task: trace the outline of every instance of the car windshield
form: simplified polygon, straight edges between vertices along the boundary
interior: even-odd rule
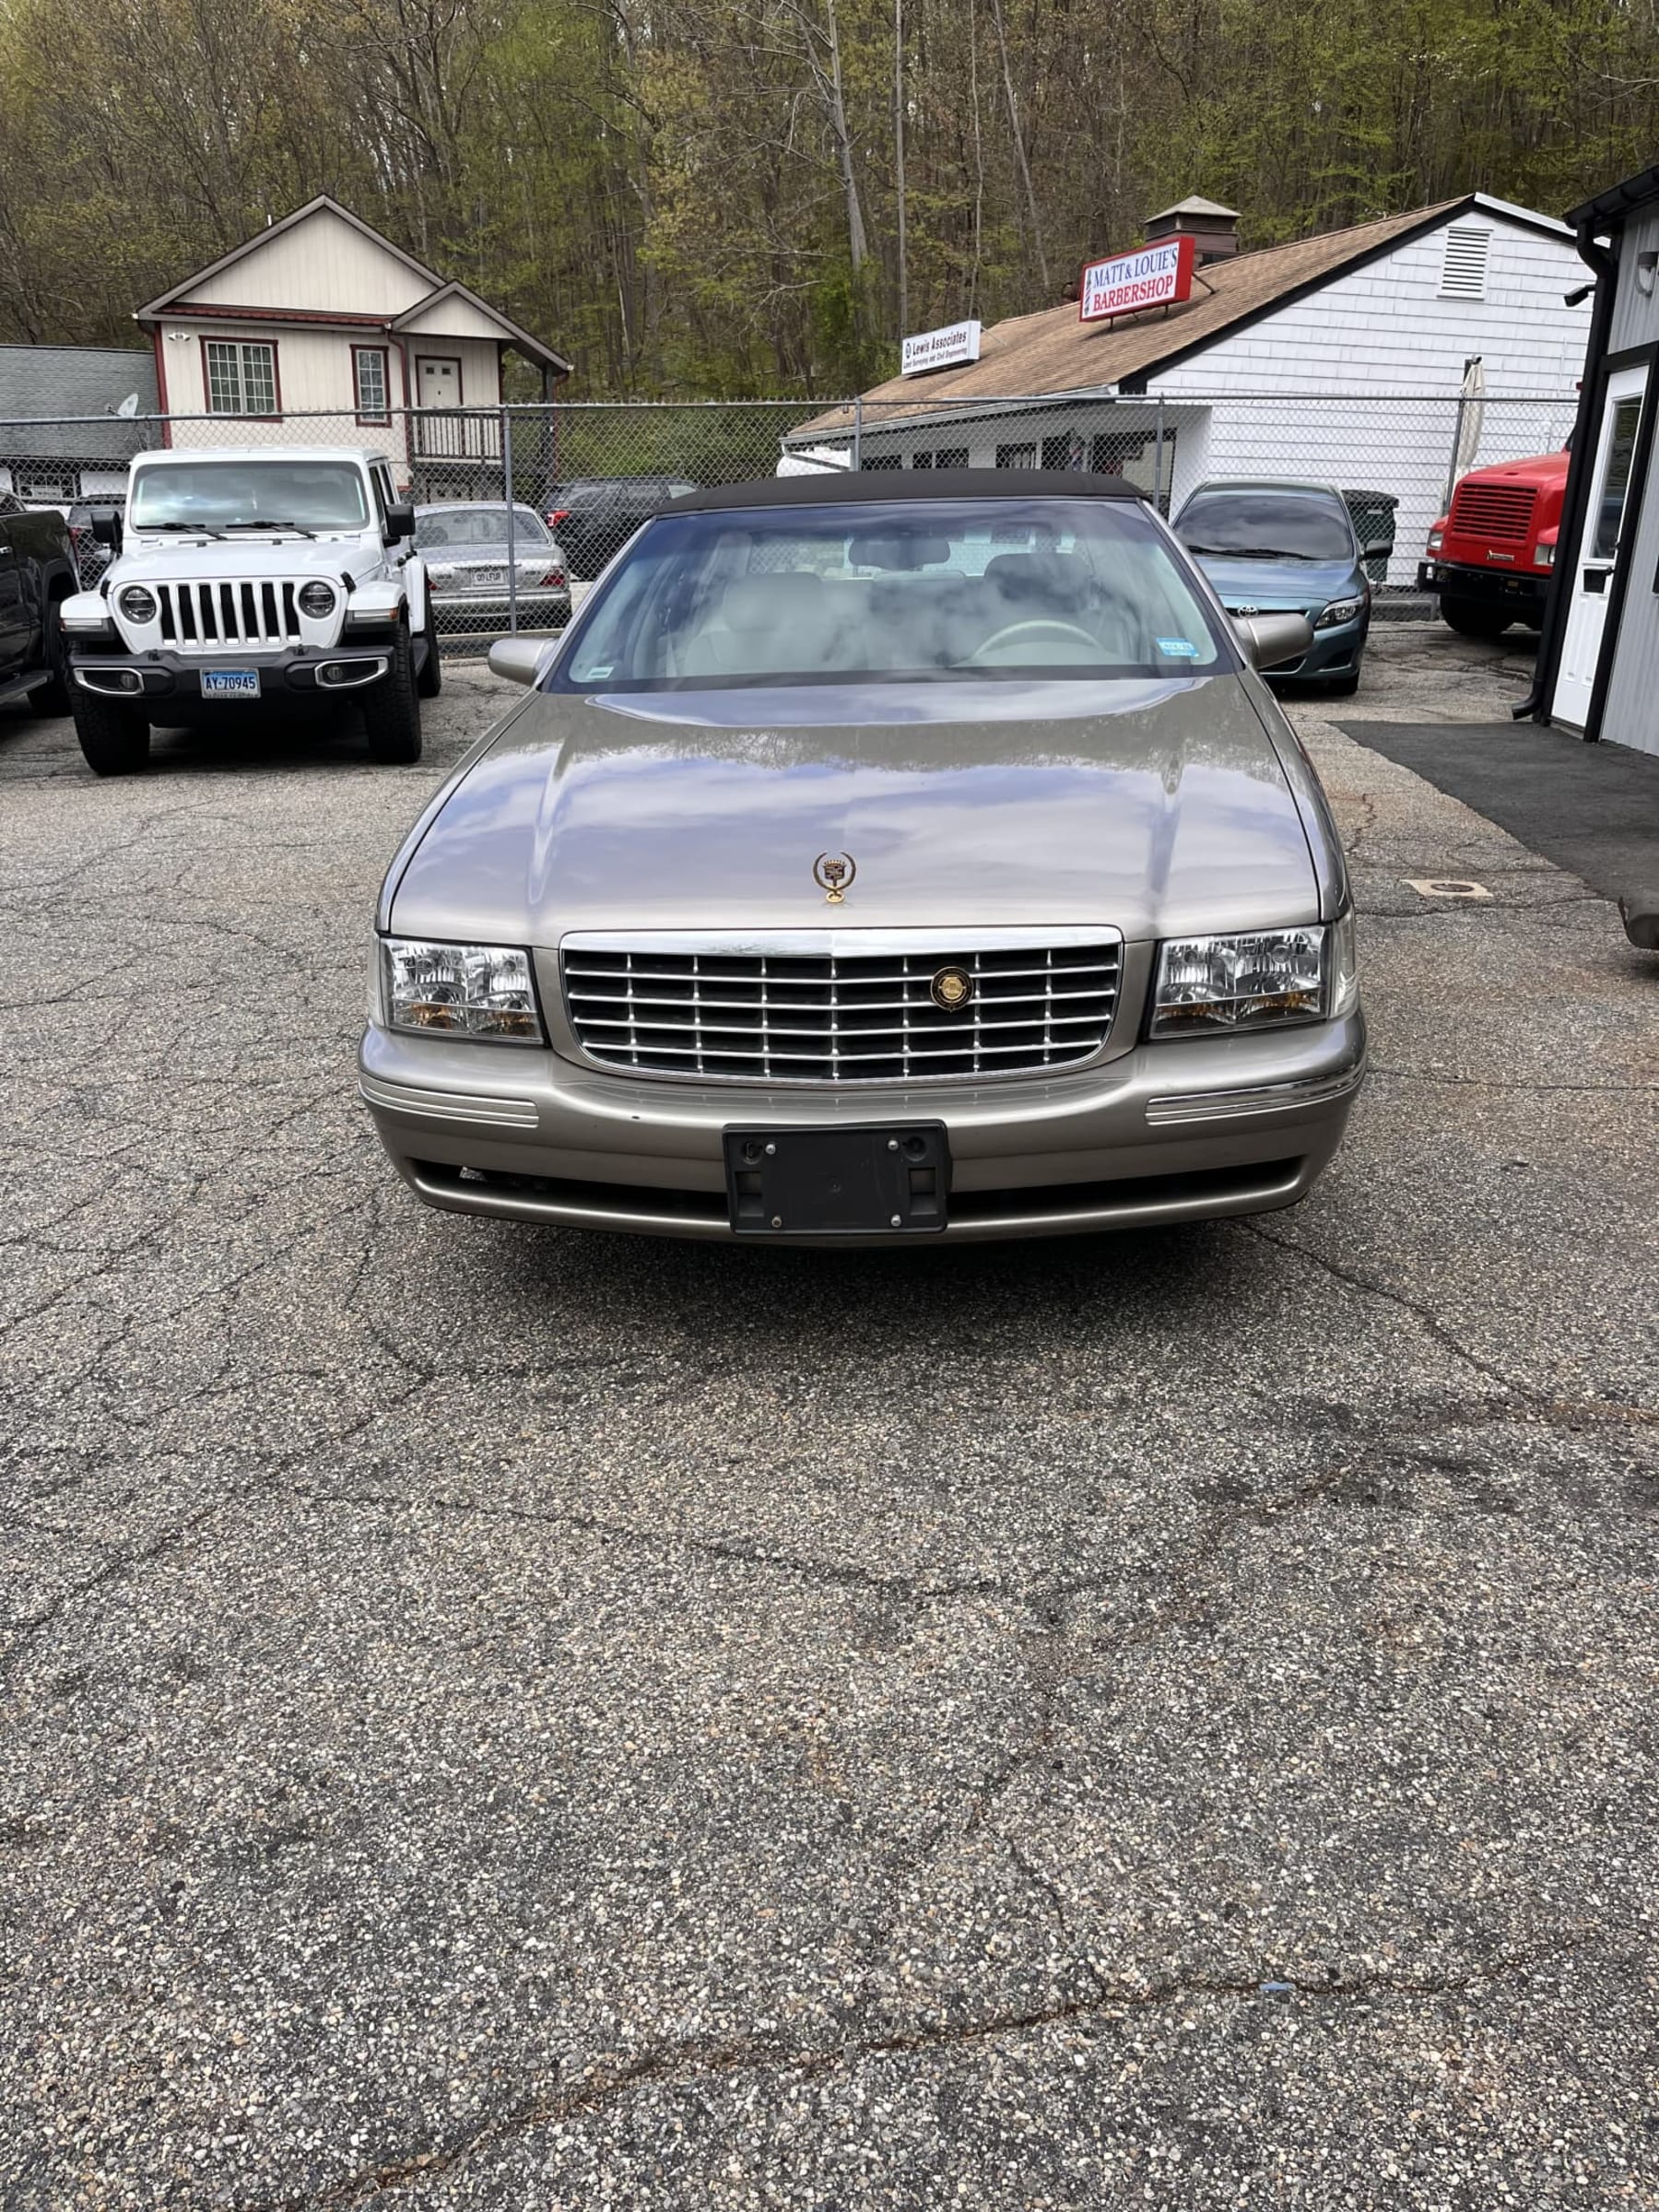
[[[507,536],[507,509],[503,506],[442,508],[424,511],[417,516],[416,544],[422,550],[459,547],[505,547]],[[529,547],[544,547],[551,542],[548,531],[534,511],[519,505],[513,509],[512,527],[516,541]]]
[[[133,530],[199,527],[208,529],[288,525],[312,530],[359,531],[369,524],[368,489],[362,471],[348,461],[300,461],[273,455],[269,460],[245,459],[159,463],[138,469],[133,485],[128,520]]]
[[[1353,559],[1354,544],[1347,512],[1330,499],[1262,490],[1219,491],[1197,493],[1182,510],[1175,524],[1177,534],[1194,553],[1248,558],[1285,558],[1302,560],[1328,561]]]
[[[1136,500],[1007,496],[984,499],[880,500],[688,513],[653,521],[589,605],[547,680],[552,689],[664,691],[754,684],[967,680],[1038,676],[1078,679],[1186,674],[1238,665],[1177,555]]]

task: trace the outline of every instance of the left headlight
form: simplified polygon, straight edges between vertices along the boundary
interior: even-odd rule
[[[520,948],[451,944],[391,937],[381,940],[382,1009],[386,1027],[401,1031],[539,1044],[543,1038],[527,952]]]
[[[1363,597],[1356,596],[1328,603],[1313,623],[1316,631],[1338,626],[1355,619],[1362,613],[1366,603]]]
[[[335,603],[335,594],[332,586],[319,579],[303,583],[298,594],[298,604],[302,613],[313,619],[323,619],[333,613]]]
[[[1154,1037],[1212,1033],[1324,1020],[1349,1011],[1358,991],[1351,909],[1334,924],[1166,941],[1160,947],[1149,1034]]]

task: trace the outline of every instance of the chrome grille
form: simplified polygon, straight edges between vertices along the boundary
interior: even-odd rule
[[[1535,487],[1472,483],[1466,480],[1456,488],[1449,519],[1449,528],[1454,532],[1513,542],[1523,542],[1526,539],[1536,498]]]
[[[253,579],[166,581],[152,586],[159,599],[161,633],[164,641],[202,651],[297,645],[301,642],[296,601],[298,584],[294,580]]]
[[[641,1073],[733,1081],[854,1084],[973,1079],[1065,1069],[1091,1058],[1107,1041],[1118,994],[1122,946],[1118,933],[1098,927],[1073,931],[785,931],[760,936],[679,933],[579,935],[565,938],[560,954],[565,1001],[575,1041],[592,1060]],[[932,997],[933,979],[948,966],[965,970],[974,985],[967,1006],[946,1011]]]

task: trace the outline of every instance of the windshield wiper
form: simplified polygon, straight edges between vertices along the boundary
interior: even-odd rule
[[[175,521],[156,523],[135,524],[132,526],[136,533],[181,532],[217,539],[223,535],[220,531],[206,524]]]
[[[1281,547],[1219,546],[1188,543],[1187,549],[1194,554],[1223,558],[1257,559],[1300,559],[1319,557],[1294,553]]]
[[[315,533],[294,521],[283,519],[231,521],[224,525],[225,531],[249,530],[270,531],[284,530],[292,532],[309,539],[314,537]]]

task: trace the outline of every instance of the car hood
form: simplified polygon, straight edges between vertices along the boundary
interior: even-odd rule
[[[315,539],[239,536],[235,538],[202,541],[192,539],[122,549],[115,584],[194,577],[221,579],[322,576],[335,582],[347,572],[355,575],[380,563],[379,548],[357,536]]]
[[[1358,595],[1364,588],[1363,573],[1350,561],[1304,562],[1254,559],[1231,559],[1198,556],[1198,563],[1225,606],[1233,610],[1248,606],[1261,612],[1293,611],[1318,614],[1331,600]]]
[[[567,932],[594,929],[1109,924],[1132,938],[1317,921],[1320,902],[1306,825],[1243,677],[1228,676],[1090,686],[1090,711],[1036,718],[1029,687],[888,686],[881,695],[904,720],[802,724],[803,700],[830,706],[823,690],[599,697],[533,694],[431,809],[388,884],[390,928],[401,934],[553,947]],[[853,856],[857,877],[836,907],[814,880],[814,860],[824,853]],[[1082,686],[1052,687],[1073,700]]]

